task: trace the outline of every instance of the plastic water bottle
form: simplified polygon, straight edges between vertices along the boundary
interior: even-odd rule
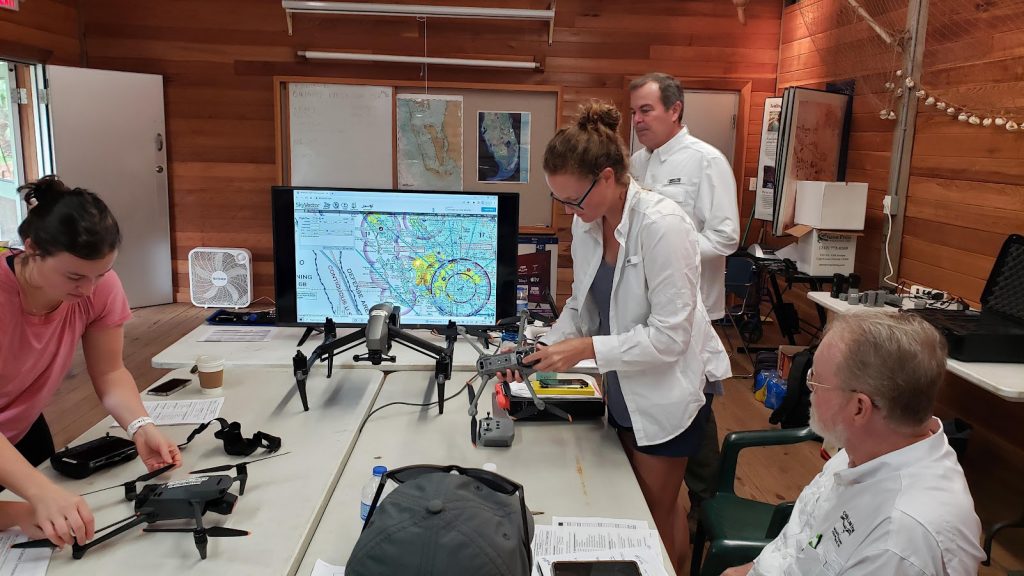
[[[388,470],[386,466],[379,465],[372,468],[372,476],[364,485],[361,492],[360,513],[361,520],[365,522],[382,477]],[[382,500],[386,494],[382,494]]]

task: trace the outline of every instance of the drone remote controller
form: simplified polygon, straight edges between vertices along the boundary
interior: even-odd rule
[[[510,419],[495,418],[488,416],[480,420],[480,426],[478,438],[479,444],[486,447],[507,447],[511,446],[515,438],[514,425]]]
[[[477,369],[481,376],[492,377],[499,373],[503,374],[507,370],[519,371],[520,375],[524,378],[535,371],[531,368],[537,363],[533,361],[529,364],[524,363],[523,359],[534,353],[537,349],[533,346],[524,346],[508,352],[491,355],[482,355],[478,360]]]
[[[515,437],[514,425],[512,420],[508,418],[495,418],[489,415],[480,420],[478,438],[478,443],[483,446],[488,447],[511,447]]]

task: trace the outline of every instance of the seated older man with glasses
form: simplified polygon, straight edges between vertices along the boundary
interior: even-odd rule
[[[835,316],[814,358],[814,370],[807,375],[811,394],[811,428],[827,441],[843,447],[801,493],[788,524],[779,536],[767,546],[753,563],[727,570],[724,575],[862,574],[867,575],[976,575],[984,553],[979,545],[981,526],[962,470],[938,420],[932,416],[934,401],[945,372],[946,345],[940,334],[923,320],[912,315],[868,311]]]

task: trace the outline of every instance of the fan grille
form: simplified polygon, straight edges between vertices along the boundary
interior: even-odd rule
[[[194,305],[206,307],[247,307],[251,300],[251,274],[250,265],[251,257],[247,251],[238,249],[197,248],[189,254],[189,266],[191,297]]]

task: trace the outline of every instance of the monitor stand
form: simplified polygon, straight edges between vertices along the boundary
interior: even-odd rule
[[[305,330],[302,336],[298,342],[297,346],[301,347],[308,339],[311,335],[316,334],[323,334],[323,328],[311,326],[305,328]]]

